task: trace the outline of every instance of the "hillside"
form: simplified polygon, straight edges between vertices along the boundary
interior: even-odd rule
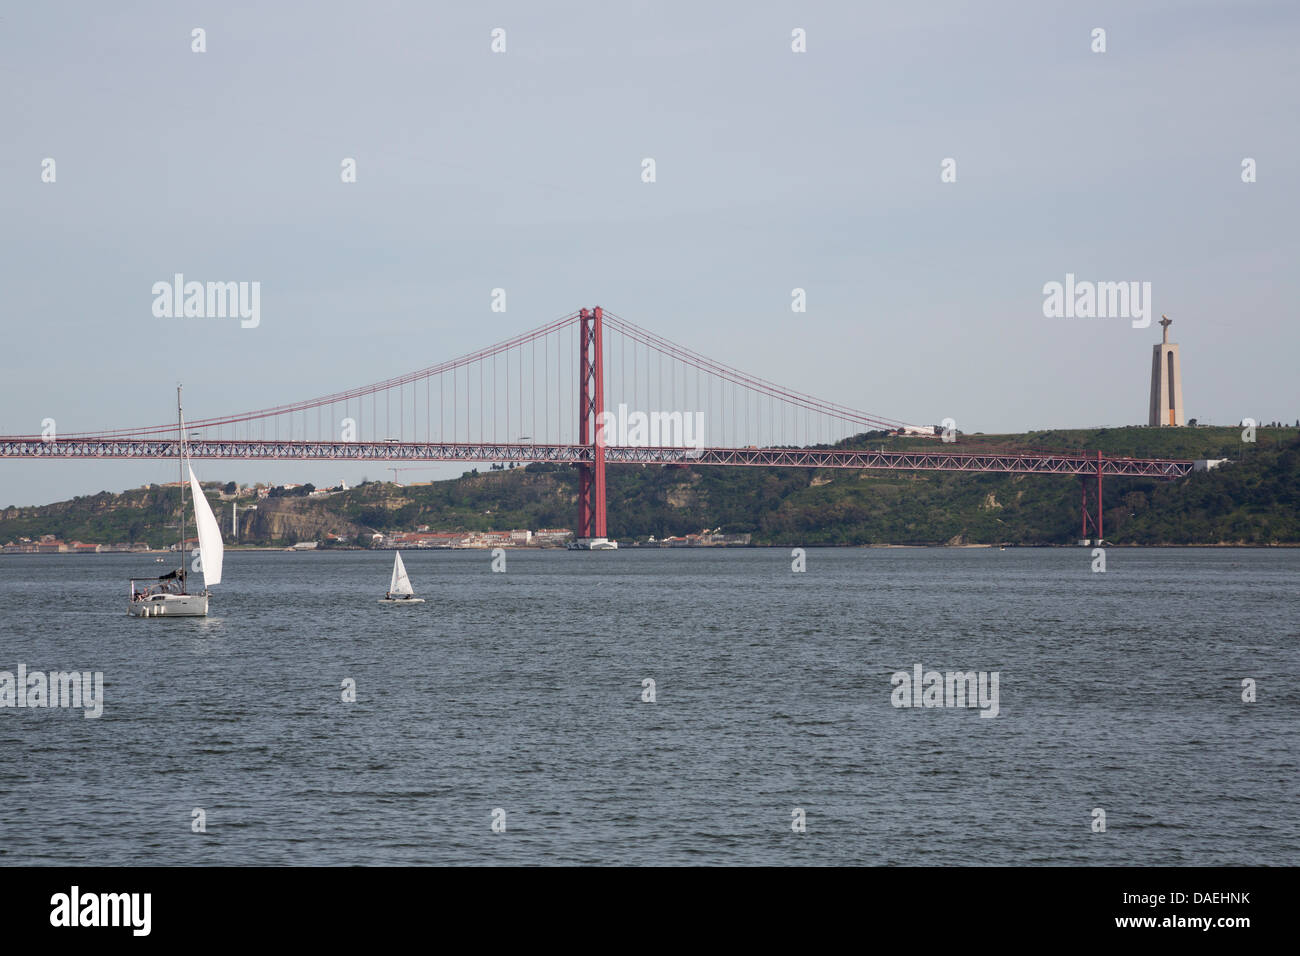
[[[617,466],[608,470],[609,533],[622,541],[721,527],[724,532],[751,532],[755,544],[820,545],[1013,543],[1027,545],[1073,544],[1079,533],[1080,480],[1074,477],[749,468]],[[962,436],[960,450],[1097,450],[1114,455],[1234,459],[1231,464],[1170,483],[1144,479],[1108,479],[1105,484],[1106,539],[1117,544],[1300,544],[1300,436],[1294,428],[1260,429],[1255,445],[1242,444],[1238,428],[1131,428]],[[420,524],[447,530],[573,528],[577,487],[576,473],[564,466],[533,465],[506,471],[470,472],[458,479],[409,488],[376,481],[327,497],[219,498],[219,484],[205,486],[225,530],[229,530],[230,499],[241,506],[239,542],[245,544],[281,545],[336,534],[354,536],[372,531],[412,530]],[[152,486],[115,495],[107,492],[40,507],[7,508],[0,513],[0,543],[45,534],[91,542],[146,541],[158,547],[174,541],[177,489]],[[853,445],[894,449],[935,447],[933,440],[862,435]]]

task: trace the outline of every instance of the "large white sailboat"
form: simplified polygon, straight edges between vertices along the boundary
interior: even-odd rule
[[[390,583],[390,587],[384,598],[379,599],[380,603],[401,604],[411,604],[424,603],[424,599],[414,597],[413,589],[399,552],[396,552]]]
[[[200,569],[204,580],[204,589],[198,593],[189,593],[186,567],[185,478],[187,467],[185,460],[186,445],[181,390],[178,385],[178,457],[180,469],[180,538],[177,546],[178,568],[156,578],[130,580],[129,615],[145,618],[162,617],[203,617],[208,615],[210,593],[208,588],[221,582],[224,548],[218,524],[192,468],[188,466],[188,477],[193,499],[199,544]]]

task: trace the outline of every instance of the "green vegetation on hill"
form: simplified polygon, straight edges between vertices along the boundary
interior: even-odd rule
[[[555,473],[532,466],[505,471],[469,472],[458,479],[405,487],[389,483],[371,482],[325,500],[321,506],[344,523],[378,531],[410,530],[426,524],[435,529],[474,531],[573,527],[577,492],[576,474],[569,467]]]
[[[1123,543],[1140,544],[1238,543],[1259,545],[1300,543],[1300,439],[1292,439],[1248,449],[1239,462],[1177,482],[1145,482],[1106,496],[1106,522],[1114,515],[1119,527],[1112,535],[1107,524],[1107,538]]]
[[[178,534],[179,490],[155,485],[115,494],[105,491],[45,506],[21,508],[10,506],[0,512],[0,544],[24,537],[35,539],[46,533],[66,541],[79,540],[90,543],[146,543],[155,548],[175,544]],[[189,535],[195,535],[191,511]]]
[[[610,536],[624,540],[675,535],[707,528],[753,535],[754,544],[819,545],[1010,543],[1030,545],[1068,544],[1080,537],[1080,478],[1063,476],[711,467],[611,466],[606,474]],[[1239,428],[1128,428],[1037,432],[1021,435],[963,435],[953,450],[1096,451],[1112,456],[1232,459],[1232,464],[1174,481],[1107,478],[1104,485],[1106,539],[1118,544],[1300,544],[1300,429],[1259,429],[1256,444],[1243,444]],[[425,524],[436,530],[573,528],[578,480],[571,466],[532,465],[504,471],[470,472],[455,480],[406,487],[377,481],[320,499],[289,495],[266,498],[240,517],[240,543],[282,545],[335,533],[368,539],[368,532],[410,530]],[[38,508],[7,509],[0,513],[0,542],[47,534],[93,542],[145,541],[160,546],[175,540],[176,489],[149,488],[113,495],[106,492]],[[936,448],[935,439],[863,435],[846,445],[894,450]],[[229,527],[228,509],[218,509],[224,529]]]

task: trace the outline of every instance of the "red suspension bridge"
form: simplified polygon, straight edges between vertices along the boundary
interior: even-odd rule
[[[1081,454],[963,453],[950,449],[887,452],[843,447],[846,440],[870,431],[896,431],[904,422],[865,413],[754,377],[662,338],[599,307],[583,309],[491,347],[396,378],[292,404],[188,422],[184,449],[192,459],[567,463],[579,469],[578,539],[606,538],[605,468],[609,464],[672,464],[1084,475],[1084,537],[1091,518],[1097,539],[1101,537],[1101,488],[1104,475],[1173,479],[1192,472],[1193,461],[1104,457]],[[175,459],[180,449],[176,423],[52,436],[0,436],[0,458],[93,459]],[[1096,478],[1096,518],[1088,514],[1088,485]]]

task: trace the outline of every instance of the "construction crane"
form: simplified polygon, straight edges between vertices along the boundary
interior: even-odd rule
[[[389,466],[386,470],[393,472],[393,483],[397,485],[397,473],[404,471],[430,471],[435,469],[427,467],[422,468],[412,467],[403,467]]]

